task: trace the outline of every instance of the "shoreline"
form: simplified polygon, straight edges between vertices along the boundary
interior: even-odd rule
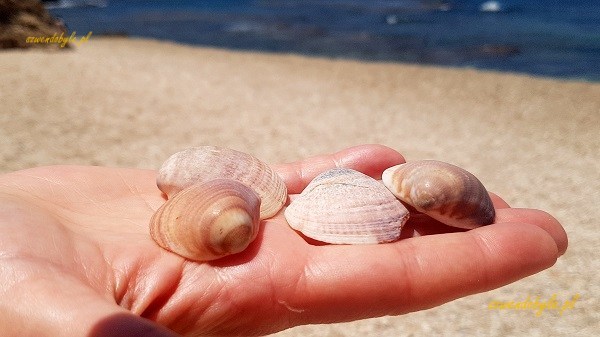
[[[291,51],[271,51],[258,49],[236,48],[230,48],[181,42],[165,39],[130,36],[123,32],[105,33],[96,34],[92,31],[82,32],[73,32],[57,34],[50,36],[33,36],[29,38],[27,43],[38,44],[56,44],[57,51],[50,48],[37,50],[33,49],[0,49],[0,53],[23,52],[28,51],[46,53],[75,51],[82,44],[91,40],[99,42],[106,41],[129,41],[133,43],[155,43],[211,51],[220,51],[234,53],[264,55],[287,57],[297,57],[336,62],[350,62],[363,64],[384,65],[392,65],[438,69],[448,69],[460,71],[472,71],[500,75],[528,77],[534,79],[564,82],[573,82],[588,83],[593,85],[600,84],[600,78],[596,80],[584,78],[544,75],[521,72],[514,70],[504,70],[480,68],[474,66],[448,65],[433,63],[424,63],[405,61],[381,60],[349,56],[348,57],[313,53],[302,53]],[[69,44],[75,50],[62,50],[65,44]]]
[[[97,34],[119,31],[130,35],[151,38],[165,38],[183,43],[230,48],[257,48],[253,51],[288,51],[315,56],[340,55],[361,60],[391,60],[446,65],[472,66],[482,69],[513,69],[519,72],[600,81],[600,74],[593,65],[597,62],[597,35],[588,29],[594,26],[596,15],[589,14],[595,6],[571,3],[562,5],[550,4],[513,5],[501,6],[495,11],[481,11],[481,0],[441,5],[416,0],[391,4],[370,3],[362,4],[350,1],[344,1],[327,4],[315,3],[298,4],[259,2],[245,5],[190,3],[183,7],[174,5],[142,3],[130,4],[116,3],[100,9],[92,8],[85,10],[52,10],[54,14],[61,17],[70,24],[70,29],[79,31],[92,30]],[[119,10],[127,10],[131,14],[127,19],[119,15]],[[579,14],[580,20],[571,20]]]
[[[362,57],[331,55],[315,53],[304,53],[292,51],[272,51],[259,49],[241,48],[232,48],[181,42],[165,39],[151,38],[135,36],[130,36],[122,32],[95,34],[92,39],[120,39],[145,41],[162,43],[208,50],[217,50],[238,53],[263,54],[277,56],[294,56],[334,61],[344,61],[371,64],[394,65],[402,65],[419,67],[449,69],[464,70],[471,70],[484,73],[501,74],[529,77],[536,79],[572,82],[580,82],[594,84],[600,84],[600,78],[596,79],[592,79],[572,76],[554,76],[521,72],[514,70],[503,70],[488,68],[479,68],[473,65],[462,65],[440,64],[432,62],[428,63],[415,62],[398,60],[398,61],[382,59],[370,59],[366,57]],[[482,48],[510,48],[509,46],[495,45],[481,45]],[[84,34],[76,34],[77,38],[89,38],[91,31]]]

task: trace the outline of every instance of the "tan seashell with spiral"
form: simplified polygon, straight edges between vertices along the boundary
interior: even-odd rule
[[[495,211],[490,197],[484,186],[474,175],[459,167],[444,162],[432,160],[421,160],[398,165],[385,170],[382,175],[382,180],[384,184],[397,198],[421,212],[447,225],[460,228],[469,229],[493,223],[495,216]]]
[[[237,181],[226,179],[217,179],[206,182],[192,185],[170,197],[156,212],[153,216],[150,223],[150,232],[153,239],[163,248],[193,261],[207,261],[217,259],[224,256],[241,252],[255,239],[259,230],[260,218],[259,220],[260,199],[252,189]]]

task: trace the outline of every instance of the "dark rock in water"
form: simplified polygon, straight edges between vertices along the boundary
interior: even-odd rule
[[[60,38],[66,33],[66,29],[62,21],[53,18],[39,0],[0,0],[0,48],[55,48],[68,47],[70,44],[60,43]]]
[[[508,57],[520,54],[520,49],[517,45],[494,44],[486,44],[479,46],[478,50],[483,56],[497,57],[502,57],[500,58]]]
[[[129,34],[125,31],[121,31],[117,30],[115,31],[105,31],[98,34],[96,35],[103,37],[109,37],[124,38],[129,37]]]

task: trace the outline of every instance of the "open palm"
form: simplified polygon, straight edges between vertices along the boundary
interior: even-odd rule
[[[354,246],[318,244],[302,237],[288,226],[281,212],[274,218],[264,221],[257,239],[242,253],[208,263],[194,263],[159,248],[150,238],[148,225],[151,215],[166,200],[154,183],[156,171],[94,167],[56,166],[30,169],[0,176],[0,330],[4,336],[174,336],[173,331],[185,335],[261,335],[301,324],[345,321],[385,315],[395,315],[435,306],[459,297],[499,287],[549,267],[566,250],[567,240],[564,230],[556,220],[542,211],[510,208],[498,197],[493,196],[497,212],[496,224],[469,231],[456,231],[431,221],[416,218],[406,226],[402,240],[393,244]],[[348,149],[338,153],[274,167],[285,180],[292,199],[318,173],[335,166],[351,167],[377,178],[384,169],[404,161],[400,154],[383,146],[368,145]]]

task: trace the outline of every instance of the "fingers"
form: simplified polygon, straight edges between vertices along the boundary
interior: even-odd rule
[[[523,223],[532,224],[542,229],[552,237],[556,244],[559,255],[563,255],[568,247],[568,238],[564,229],[558,221],[552,216],[544,211],[533,209],[514,209],[508,208],[506,209],[498,209],[496,215],[496,223]]]
[[[505,208],[509,208],[510,207],[508,203],[499,196],[494,193],[488,191],[489,194],[495,209]]]
[[[411,238],[391,244],[366,246],[333,246],[313,247],[314,255],[304,269],[304,275],[298,283],[295,299],[286,302],[295,308],[304,309],[299,319],[317,322],[339,321],[341,316],[349,320],[393,314],[395,315],[433,307],[457,298],[502,286],[552,266],[564,249],[558,223],[539,212],[527,210],[510,210],[513,214],[502,211],[499,217],[504,220],[524,218],[527,222],[513,221],[494,224],[466,232],[452,233]]]
[[[312,295],[320,297],[326,296],[331,307],[343,308],[344,303],[360,303],[360,308],[353,308],[359,313],[367,308],[372,308],[368,317],[392,314],[400,314],[436,306],[451,300],[471,294],[492,289],[509,283],[547,268],[553,264],[556,258],[555,245],[545,232],[534,226],[517,224],[505,224],[495,228],[487,227],[479,231],[430,236],[405,240],[391,247],[371,252],[348,251],[335,254],[345,256],[344,260],[354,262],[344,266],[334,265],[331,254],[324,254],[318,263],[322,266],[309,270],[319,270],[320,275],[311,275],[313,279],[326,275],[329,292]],[[345,289],[332,286],[337,283],[348,285]]]
[[[274,168],[278,174],[282,177],[286,184],[288,189],[288,193],[293,194],[300,193],[312,179],[322,172],[332,168],[339,167],[351,168],[359,171],[378,179],[380,178],[382,171],[389,167],[405,162],[404,157],[396,151],[383,145],[359,145],[331,154],[315,156],[307,159],[287,164],[275,165]]]
[[[568,243],[568,238],[564,229],[556,219],[544,211],[533,209],[504,208],[502,209],[496,209],[496,216],[495,223],[528,223],[539,227],[545,231],[552,237],[556,244],[559,255],[563,255],[567,249]],[[429,235],[456,232],[465,232],[465,229],[455,228],[446,225],[423,214],[413,214],[402,229],[401,239]]]

